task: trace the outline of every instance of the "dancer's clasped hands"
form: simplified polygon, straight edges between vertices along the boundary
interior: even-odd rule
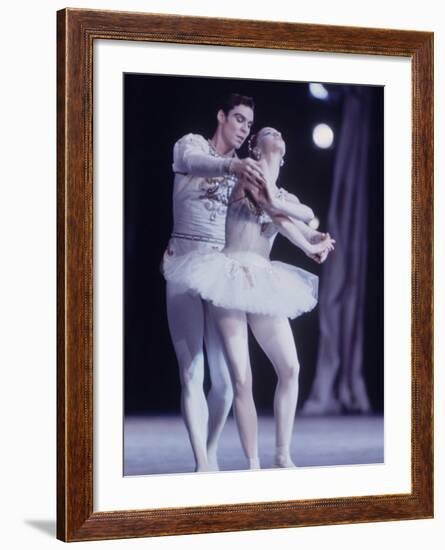
[[[327,258],[330,252],[334,251],[336,241],[331,237],[329,233],[325,233],[317,232],[317,235],[312,236],[310,240],[313,246],[312,250],[307,252],[307,256],[315,261],[320,264],[324,262]]]

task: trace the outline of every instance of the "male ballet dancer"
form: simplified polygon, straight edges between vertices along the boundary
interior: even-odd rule
[[[254,185],[263,183],[263,176],[255,161],[249,158],[239,159],[235,152],[244,142],[250,132],[254,117],[254,104],[252,98],[232,93],[217,112],[217,126],[212,138],[208,140],[198,134],[187,134],[175,143],[173,158],[174,183],[173,196],[173,230],[164,258],[165,263],[193,250],[223,249],[225,242],[225,223],[228,201],[237,177],[245,177]],[[181,409],[189,436],[196,463],[195,471],[207,471],[218,470],[217,447],[221,433],[233,401],[233,392],[228,367],[225,360],[220,339],[211,316],[201,298],[188,293],[182,285],[167,282],[167,313],[170,332],[179,367],[181,387]],[[211,385],[207,400],[203,390],[204,372],[203,342],[207,353]]]

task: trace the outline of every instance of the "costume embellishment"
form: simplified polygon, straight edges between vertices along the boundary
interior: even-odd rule
[[[262,209],[261,211],[258,215],[258,223],[263,224],[261,225],[266,224],[273,223],[273,221],[271,217],[266,213]],[[279,188],[276,193],[275,196],[278,200],[283,201],[287,200],[287,197],[289,193],[283,188]]]
[[[216,221],[217,215],[225,216],[227,211],[230,195],[237,180],[236,176],[229,174],[219,177],[214,177],[206,178],[199,183],[199,188],[203,193],[199,195],[199,199],[204,200],[204,206],[210,213],[209,219],[212,222]],[[209,154],[214,157],[223,158],[227,158],[217,152],[210,140],[208,140],[209,150]]]
[[[221,177],[207,178],[199,184],[199,188],[203,193],[198,198],[204,200],[204,206],[210,213],[210,221],[215,222],[217,215],[226,215],[229,199],[233,188],[236,182],[236,177],[229,175]]]
[[[255,284],[252,274],[249,268],[249,266],[243,265],[238,262],[232,259],[227,265],[227,274],[230,279],[234,279],[240,269],[244,274],[245,278],[247,281],[250,288],[254,288]]]
[[[184,233],[176,232],[172,232],[171,238],[175,238],[188,240],[200,242],[204,242],[213,244],[224,245],[225,241],[220,239],[206,236],[196,235]]]
[[[226,273],[229,279],[235,279],[238,275],[240,271],[243,274],[244,278],[247,283],[249,288],[253,288],[256,287],[256,283],[253,271],[251,266],[247,264],[247,265],[234,258],[230,258],[230,260],[226,264]],[[267,267],[262,267],[263,270],[267,271],[268,274],[277,280],[279,280],[279,276],[272,268],[270,263]]]
[[[247,204],[247,205],[251,213],[257,217],[257,223],[261,225],[265,224],[272,223],[272,219],[262,208],[258,206],[252,201],[248,195],[245,196]]]
[[[289,193],[283,188],[279,188],[275,195],[276,198],[283,201],[286,200]]]

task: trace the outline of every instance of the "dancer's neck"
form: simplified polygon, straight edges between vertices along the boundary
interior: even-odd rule
[[[263,171],[266,172],[265,175],[269,182],[275,185],[279,175],[281,162],[282,157],[280,153],[276,152],[271,152],[273,153],[264,154],[260,161],[263,167]]]
[[[222,156],[233,156],[234,152],[234,148],[226,142],[221,134],[221,132],[217,130],[213,136],[209,141],[211,145],[218,154]]]

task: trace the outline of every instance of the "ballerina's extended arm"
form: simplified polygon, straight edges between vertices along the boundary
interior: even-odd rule
[[[285,215],[305,223],[310,222],[315,216],[311,208],[298,201],[298,199],[292,200],[294,196],[280,189],[276,194],[271,196],[269,207],[271,214]]]
[[[334,248],[335,240],[332,239],[329,234],[320,234],[320,236],[324,236],[316,243],[309,241],[300,228],[301,223],[297,223],[293,220],[286,216],[280,215],[273,216],[273,221],[280,233],[296,246],[303,250],[304,253],[312,259],[320,263],[326,259],[328,253],[335,249]]]
[[[278,192],[272,193],[269,191],[270,198],[269,207],[272,213],[284,215],[304,223],[306,224],[315,218],[314,212],[309,206],[302,204],[296,196],[286,191],[281,187]]]
[[[254,203],[265,211],[272,219],[280,232],[294,244],[300,248],[311,258],[320,263],[326,259],[328,253],[333,250],[335,241],[329,235],[315,230],[308,226],[307,223],[314,218],[313,211],[308,207],[300,202],[297,197],[288,193],[283,190],[279,191],[278,196],[270,189],[270,185],[254,186],[245,183],[240,186],[240,192],[247,194]]]
[[[311,208],[301,203],[297,197],[281,188],[273,188],[265,177],[261,185],[252,186],[249,182],[243,182],[245,192],[253,199],[255,203],[272,217],[276,215],[283,215],[300,221],[306,224],[315,218],[314,213]]]
[[[308,224],[296,219],[292,218],[292,220],[297,226],[304,235],[307,240],[313,244],[317,243],[325,239],[326,233],[321,232],[309,226]]]

